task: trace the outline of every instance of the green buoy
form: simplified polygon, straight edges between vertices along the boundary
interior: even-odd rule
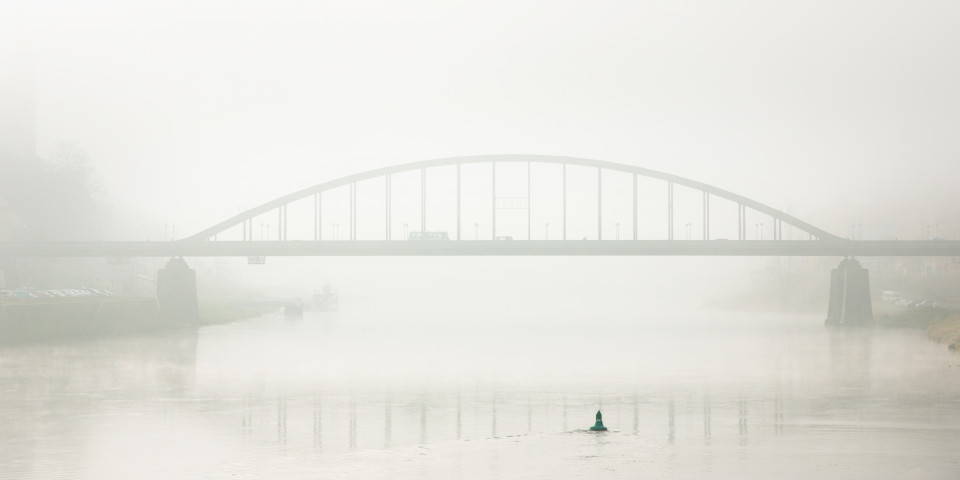
[[[590,427],[590,431],[606,431],[607,429],[603,424],[602,419],[602,415],[599,409],[596,415],[596,421],[594,426]]]

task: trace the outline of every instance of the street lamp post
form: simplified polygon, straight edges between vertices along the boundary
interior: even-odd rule
[[[475,231],[475,240],[478,240],[478,223],[476,222],[474,223]]]
[[[408,223],[404,223],[403,225],[404,239],[408,239]]]
[[[619,234],[619,230],[620,224],[618,221],[615,225],[615,236],[616,240],[618,240],[620,239]]]
[[[545,240],[548,240],[549,238],[549,223],[547,222],[545,222]]]

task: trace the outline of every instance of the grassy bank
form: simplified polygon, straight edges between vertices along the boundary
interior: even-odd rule
[[[950,351],[960,351],[960,312],[952,311],[946,314],[943,318],[932,323],[928,326],[927,331],[929,338],[940,343],[947,344]]]
[[[249,303],[241,303],[230,299],[216,298],[200,298],[199,303],[200,325],[211,325],[227,323],[234,321],[256,317],[277,310],[277,307],[273,306],[253,305]]]
[[[942,344],[946,344],[951,351],[960,351],[960,311],[938,308],[916,308],[908,307],[882,308],[875,316],[878,326],[898,328],[910,328],[925,329],[930,339]]]
[[[223,298],[199,298],[200,325],[206,325],[219,324],[256,317],[277,310],[277,306],[269,306],[259,305]],[[103,296],[101,297],[70,297],[18,299],[4,299],[0,304],[0,318],[3,314],[3,311],[12,308],[29,306],[33,307],[54,306],[86,306],[100,304],[148,304],[156,311],[156,299],[149,297],[117,296]]]
[[[5,298],[0,301],[0,306],[47,305],[91,304],[92,303],[130,303],[151,302],[156,303],[156,299],[151,297],[147,297],[127,295],[112,295],[110,296],[93,296],[71,297],[18,298]]]

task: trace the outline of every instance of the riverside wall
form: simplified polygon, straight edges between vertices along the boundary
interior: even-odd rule
[[[183,325],[161,319],[156,299],[145,297],[92,297],[86,298],[15,301],[0,302],[0,343],[13,343],[48,339],[102,336],[175,328]]]

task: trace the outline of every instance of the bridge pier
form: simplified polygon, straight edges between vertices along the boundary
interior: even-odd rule
[[[188,266],[187,262],[181,257],[174,257],[169,260],[164,268],[158,271],[157,280],[157,297],[160,317],[164,320],[182,323],[199,323],[199,317],[198,300],[196,284],[196,272]]]
[[[869,287],[869,271],[862,267],[853,257],[846,257],[841,262],[839,266],[832,270],[828,314],[824,325],[831,326],[862,326],[871,324],[873,320],[872,310]]]

